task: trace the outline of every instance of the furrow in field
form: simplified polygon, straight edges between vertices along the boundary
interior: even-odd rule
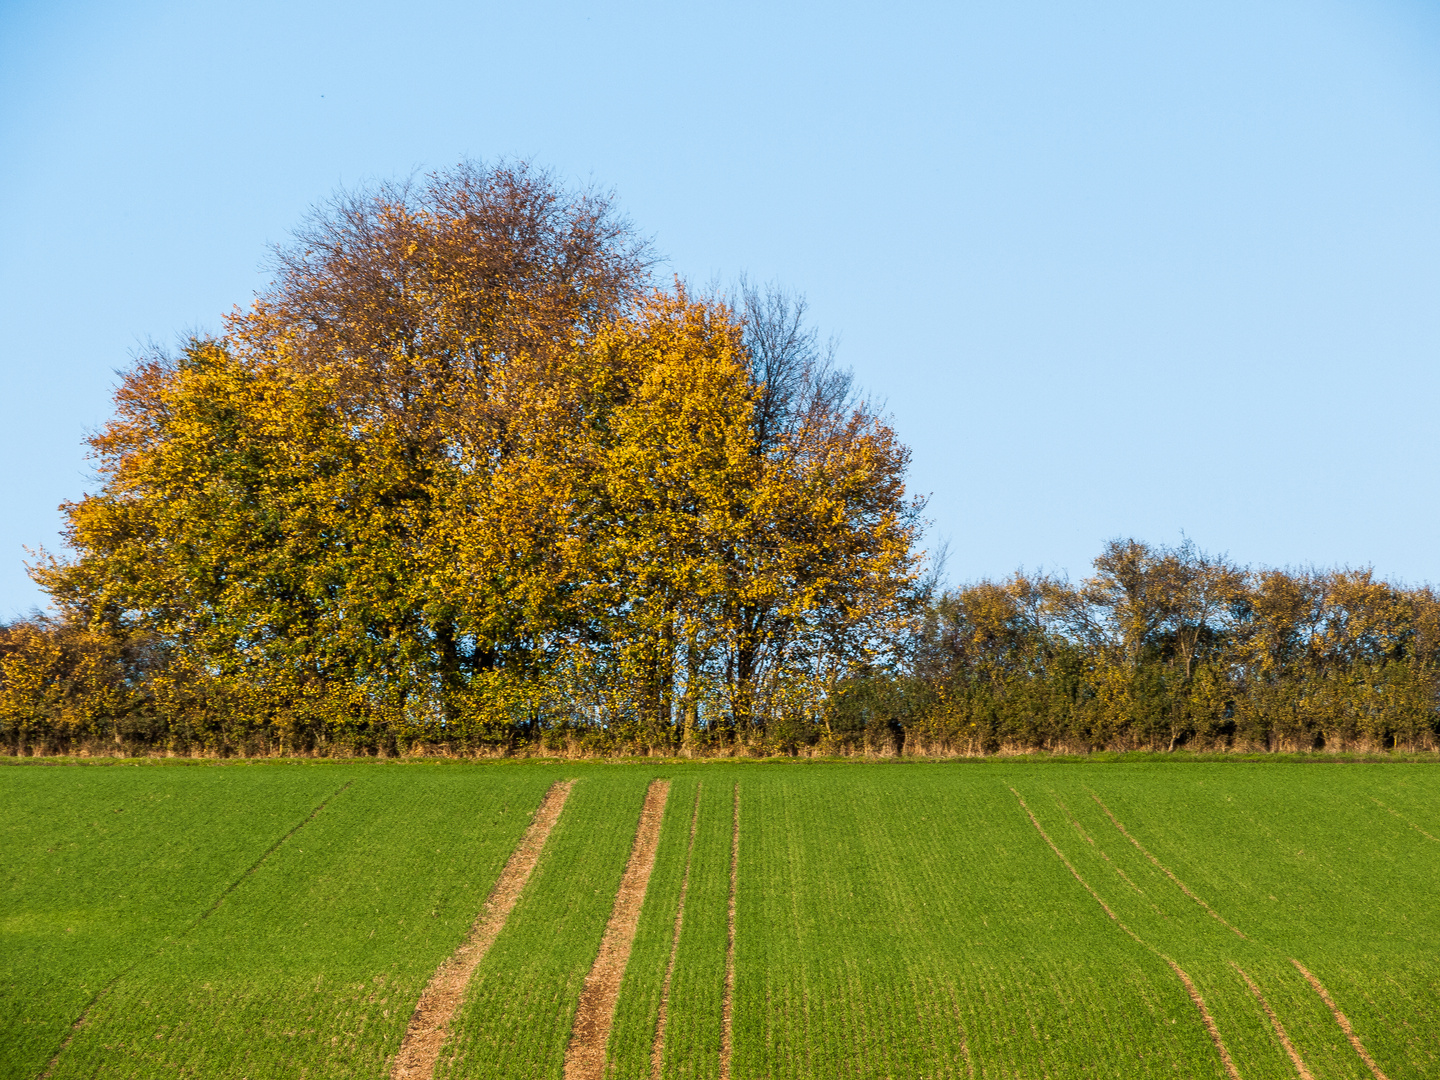
[[[1141,939],[1120,920],[1116,914],[1096,891],[1089,884],[1053,841],[1043,828],[1018,791],[1012,787],[1012,791],[1034,826],[1050,848],[1074,877],[1092,896],[1110,918],[1128,935],[1138,942],[1144,944]]]
[[[1296,959],[1291,958],[1291,962],[1305,978],[1326,1005],[1351,1044],[1377,1080],[1389,1080],[1362,1043],[1345,1014],[1341,1011],[1319,980]]]
[[[732,1026],[735,983],[735,961],[736,889],[738,877],[738,867],[740,832],[740,808],[739,785],[737,781],[733,790],[732,838],[730,866],[730,885],[727,912],[727,931],[724,992],[722,1010],[721,1046],[719,1069],[720,1080],[729,1080],[733,1045]]]
[[[1167,963],[1180,980],[1200,1014],[1207,1031],[1222,1060],[1228,1074],[1234,1080],[1242,1080],[1239,1073],[1225,1046],[1216,1023],[1197,987],[1187,973],[1172,959],[1141,938],[1124,923],[1084,878],[1047,834],[1020,794],[1012,787],[1012,791],[1034,826],[1051,849],[1076,879],[1091,895],[1116,925],[1135,941]],[[1302,1080],[1314,1080],[1307,1075]]]
[[[73,1023],[70,1029],[48,1061],[44,1069],[39,1075],[38,1080],[50,1080],[58,1063],[74,1039],[76,1034],[86,1025],[91,1011],[95,1006],[117,982],[132,970],[140,962],[137,961],[116,975],[96,992]]]
[[[353,785],[354,780],[347,782],[314,808],[311,813],[275,842],[259,858],[225,889],[221,896],[186,929],[186,934],[216,912],[221,906],[226,898],[261,867],[275,851],[316,818],[329,802]]]
[[[440,1050],[452,1019],[474,971],[498,935],[518,899],[563,808],[574,782],[558,781],[548,790],[521,840],[507,862],[476,919],[467,940],[436,971],[423,992],[406,1031],[391,1074],[394,1080],[426,1080],[433,1075]]]
[[[1416,824],[1404,817],[1396,811],[1372,796],[1367,796],[1380,807],[1406,824],[1426,838],[1434,842],[1440,843],[1440,839],[1431,834]]]
[[[1171,958],[1160,954],[1180,979],[1192,1001],[1200,1012],[1208,1033],[1220,1056],[1228,1074],[1234,1080],[1240,1080],[1240,1074],[1221,1038],[1218,1027],[1203,998],[1190,976]]]
[[[1243,969],[1232,960],[1230,964],[1242,977],[1267,1016],[1281,1044],[1290,1058],[1301,1080],[1315,1080],[1295,1048],[1279,1018],[1263,995],[1259,987]]]
[[[1136,839],[1102,801],[1092,792],[1091,797],[1100,807],[1122,835],[1154,865],[1179,887],[1184,894],[1204,909],[1207,913],[1242,939],[1246,938],[1245,934],[1225,919],[1187,886],[1181,879],[1165,866]]]
[[[697,784],[684,868],[676,913],[670,954],[662,985],[651,1057],[651,1080],[660,1080],[668,1012],[669,996],[674,974],[683,924],[686,895],[688,890],[691,864],[699,815],[703,783]]]
[[[656,855],[664,809],[670,786],[669,780],[653,780],[648,787],[632,847],[598,953],[586,979],[574,1020],[571,1037],[564,1063],[565,1080],[599,1080],[604,1070],[606,1045],[613,1022],[616,1001],[635,934]]]
[[[231,894],[263,865],[271,855],[320,814],[329,802],[349,788],[355,781],[350,780],[320,802],[312,811],[272,844],[220,894],[214,902],[176,936],[183,937],[191,932],[219,909],[227,897]],[[153,953],[147,955],[133,962],[102,986],[84,1007],[40,1074],[39,1080],[49,1080],[61,1058],[80,1030],[85,1027],[92,1010],[119,981]]]

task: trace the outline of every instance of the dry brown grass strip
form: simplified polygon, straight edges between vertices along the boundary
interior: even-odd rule
[[[664,809],[670,785],[669,780],[654,780],[648,787],[632,848],[597,956],[586,979],[576,1013],[564,1064],[564,1080],[600,1080],[604,1072],[606,1047],[613,1022],[616,1001],[633,942],[648,883],[654,865]]]
[[[450,1023],[474,971],[495,940],[519,898],[568,797],[574,781],[558,781],[547,792],[519,844],[512,853],[473,924],[468,938],[434,973],[419,1000],[391,1069],[392,1080],[431,1080]]]
[[[1212,908],[1183,882],[1132,836],[1126,828],[1101,800],[1092,791],[1091,796],[1125,838],[1133,845],[1154,865],[1168,877],[1191,899],[1201,907],[1210,915],[1244,940],[1247,936]]]
[[[703,783],[698,781],[694,804],[685,864],[673,932],[671,952],[662,986],[651,1058],[651,1080],[659,1080],[661,1075],[663,1051],[668,1015],[669,992],[677,959],[694,844],[698,823],[698,814]]]
[[[1283,1025],[1263,995],[1259,987],[1243,969],[1232,960],[1230,964],[1242,977],[1268,1017],[1283,1047],[1289,1056],[1301,1080],[1315,1080],[1309,1071],[1298,1052],[1289,1039]]]
[[[736,894],[738,876],[739,828],[740,818],[739,782],[734,785],[733,794],[732,844],[730,872],[730,883],[727,914],[727,943],[724,993],[722,1007],[721,1049],[719,1067],[719,1080],[730,1080],[731,1061],[733,1044],[732,1025],[735,973]]]
[[[1307,980],[1326,1005],[1357,1053],[1365,1063],[1377,1080],[1388,1080],[1387,1076],[1380,1068],[1366,1049],[1353,1029],[1348,1019],[1338,1007],[1319,980],[1297,960],[1292,958],[1291,962]]]

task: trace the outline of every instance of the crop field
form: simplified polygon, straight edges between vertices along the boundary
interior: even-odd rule
[[[54,765],[24,762],[1,768],[0,1077],[463,1078],[909,1078],[1212,1077],[1218,1080],[1391,1080],[1440,1076],[1440,765],[1243,762],[628,763],[526,762],[306,762]]]

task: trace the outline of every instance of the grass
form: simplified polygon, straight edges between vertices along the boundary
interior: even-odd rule
[[[1440,767],[1429,764],[1183,762],[1133,757],[1105,764],[1046,761],[887,764],[746,762],[234,763],[142,768],[0,768],[6,877],[0,893],[0,1078],[37,1076],[69,1035],[54,1076],[384,1077],[426,979],[460,942],[547,786],[563,776],[579,779],[519,903],[472,981],[441,1057],[440,1077],[559,1077],[581,987],[600,944],[650,778],[672,778],[657,857],[616,1011],[608,1076],[647,1079],[682,883],[689,877],[667,1008],[662,1077],[718,1078],[734,787],[741,803],[732,1071],[733,1077],[1226,1077],[1219,1051],[1171,961],[1191,978],[1243,1078],[1297,1076],[1269,1013],[1317,1080],[1372,1075],[1295,961],[1316,976],[1390,1080],[1440,1075]]]
[[[601,777],[583,777],[577,782],[519,903],[477,970],[456,1019],[436,1072],[439,1077],[535,1077],[559,1075],[584,979],[594,961],[631,847],[649,779],[642,772],[630,770]]]
[[[1175,1061],[1205,1063],[1204,1031],[1181,1022],[1190,1003],[1164,964],[1114,932],[1098,905],[1077,902],[1069,873],[1039,856],[1052,857],[997,776],[976,784],[957,784],[953,773],[937,770],[904,776],[880,771],[853,774],[840,790],[821,773],[800,773],[769,785],[743,784],[737,994],[737,1075],[790,1077],[990,1075],[1055,1076],[1085,1071],[1098,1059],[1107,1063],[1109,1076],[1174,1075]]]
[[[91,1009],[90,1017],[60,1060],[55,1077],[105,1076],[382,1076],[428,976],[461,940],[546,786],[546,778],[512,773],[478,789],[459,774],[430,771],[351,774],[330,769],[326,785],[346,787],[283,844],[196,930],[162,942],[135,941],[141,958]]]
[[[663,1080],[712,1080],[718,1076],[726,953],[735,772],[718,769],[706,774],[700,796],[683,923],[676,949],[676,962],[671,985],[661,1073]]]
[[[675,920],[680,908],[682,888],[687,882],[687,867],[691,860],[691,828],[703,782],[694,777],[672,782],[655,862],[622,985],[608,1050],[608,1067],[615,1080],[648,1080],[651,1074],[653,1049],[665,978],[669,969],[674,944]]]
[[[244,774],[234,771],[159,772],[128,769],[16,769],[3,773],[5,815],[0,820],[0,845],[6,870],[0,883],[0,1078],[32,1077],[41,1071],[90,1001],[153,949],[163,948],[191,929],[271,845],[346,781],[331,771],[272,770]]]

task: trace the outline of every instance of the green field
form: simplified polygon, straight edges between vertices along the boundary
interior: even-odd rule
[[[386,1077],[426,981],[462,942],[545,793],[557,779],[577,780],[518,902],[468,984],[434,1075],[447,1078],[560,1077],[582,987],[599,950],[650,780],[671,779],[658,847],[608,1040],[609,1076],[720,1079],[724,1051],[730,1077],[1093,1077],[1440,1077],[1440,765],[1158,762],[1077,764],[1036,762],[862,763],[304,762],[62,766],[26,763],[0,768],[4,878],[0,888],[0,1077]]]

